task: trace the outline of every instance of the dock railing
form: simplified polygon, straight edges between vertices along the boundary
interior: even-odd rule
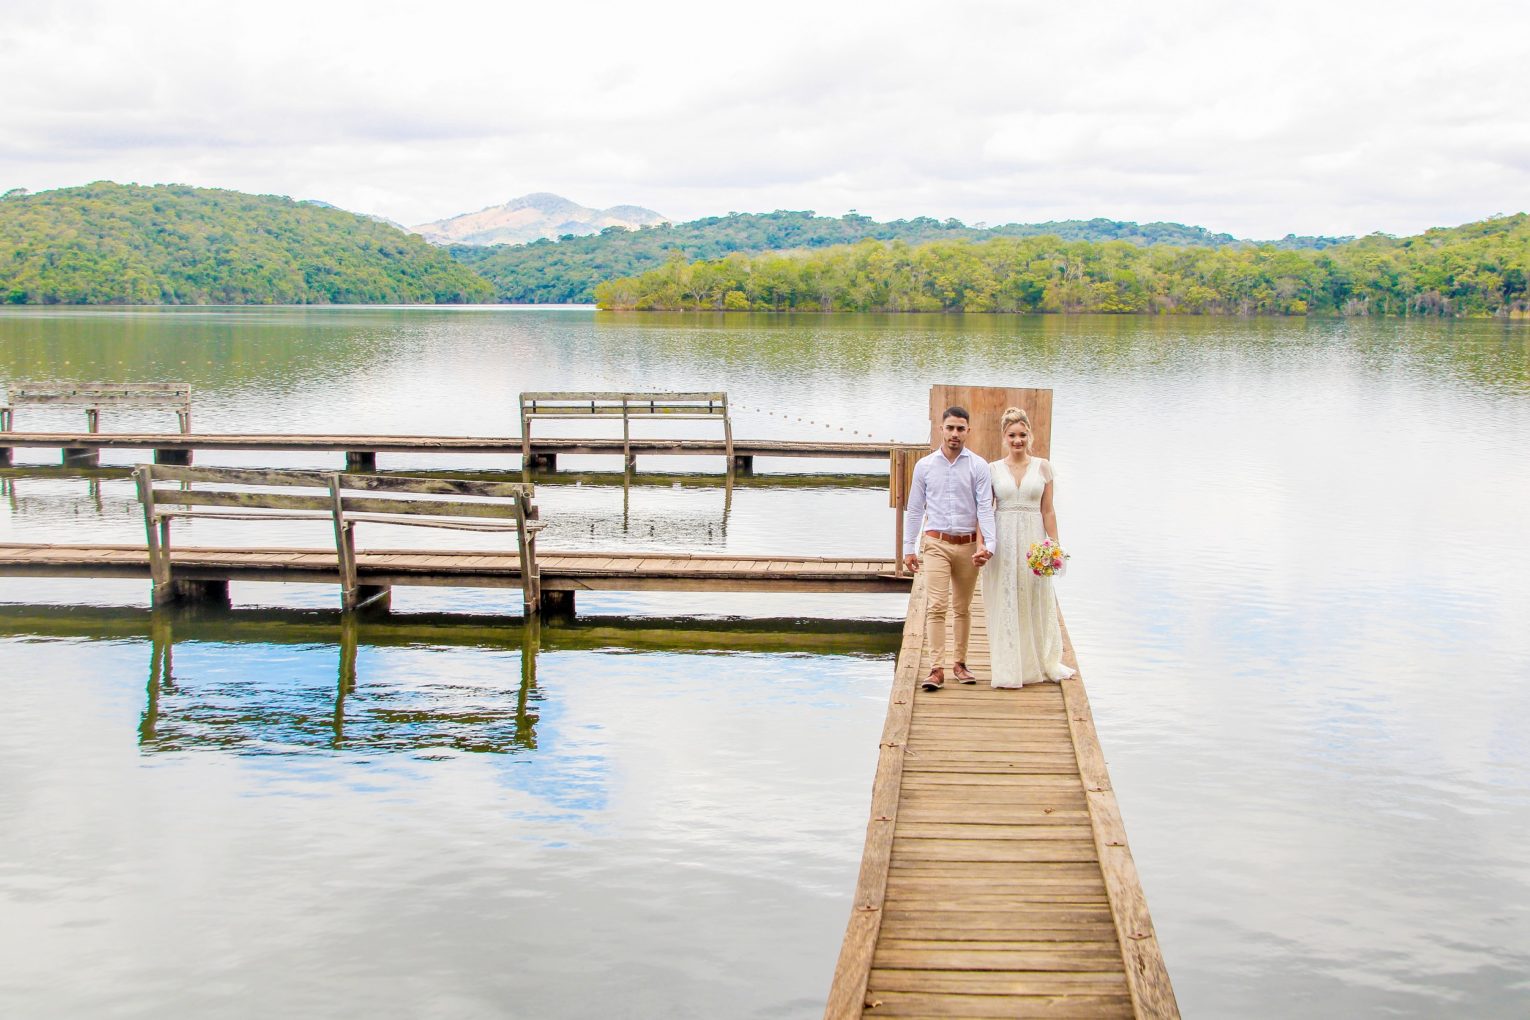
[[[76,383],[21,381],[9,384],[7,404],[0,406],[0,431],[12,431],[15,409],[24,406],[82,407],[85,411],[88,433],[99,433],[100,412],[107,409],[166,409],[176,412],[180,431],[183,435],[191,432],[191,387],[184,383]]]
[[[720,420],[724,428],[725,453],[731,470],[734,461],[733,438],[726,392],[630,392],[614,391],[592,392],[558,391],[554,392],[525,392],[520,394],[520,409],[523,467],[527,471],[532,461],[532,422],[537,419],[603,419],[620,418],[622,422],[624,466],[632,467],[635,459],[631,449],[631,423],[633,419],[699,419]]]
[[[349,612],[388,598],[389,588],[360,584],[355,538],[357,524],[373,523],[515,533],[526,614],[536,614],[541,602],[540,577],[536,560],[536,534],[543,526],[532,503],[532,486],[519,482],[495,482],[289,470],[206,468],[145,464],[135,467],[138,497],[143,507],[155,606],[174,601],[189,591],[172,576],[171,523],[176,517],[227,520],[329,520],[333,527],[343,608]]]

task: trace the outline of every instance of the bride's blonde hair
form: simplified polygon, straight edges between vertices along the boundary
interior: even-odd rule
[[[1001,433],[1007,432],[1010,427],[1017,423],[1024,423],[1028,428],[1032,427],[1029,417],[1023,409],[1016,407],[1009,407],[1004,410],[1000,419]]]

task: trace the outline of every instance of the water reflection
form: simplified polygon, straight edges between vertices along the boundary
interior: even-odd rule
[[[178,608],[142,611],[45,606],[11,606],[0,609],[0,637],[117,639],[147,637],[148,681],[137,733],[140,752],[150,755],[214,749],[245,755],[312,753],[322,751],[454,752],[514,755],[536,751],[542,698],[536,677],[542,651],[681,651],[710,647],[746,652],[793,652],[806,642],[823,652],[884,657],[896,649],[897,622],[862,622],[851,631],[830,620],[701,621],[689,619],[563,621],[556,624],[443,614],[411,614],[375,619],[325,611]],[[396,667],[367,673],[368,649],[405,648],[442,653],[457,648],[515,652],[520,663],[517,682],[493,688],[471,683],[443,668],[402,680]],[[244,668],[252,649],[294,649],[302,655],[280,655],[252,672]],[[321,682],[313,652],[331,650],[333,683]],[[185,676],[177,672],[177,647],[197,649],[195,664]]]
[[[503,628],[519,634],[520,682],[495,691],[439,677],[403,685],[388,677],[369,687],[361,683],[361,625],[353,614],[341,614],[335,622],[335,682],[327,688],[316,685],[308,660],[288,671],[253,674],[238,670],[209,682],[201,676],[179,684],[174,668],[178,624],[172,611],[152,611],[149,620],[149,678],[146,705],[139,727],[141,751],[151,754],[213,748],[245,754],[292,754],[314,749],[454,752],[512,754],[536,750],[537,703],[536,670],[541,630],[536,621]],[[187,630],[198,617],[203,628],[225,626],[218,612],[180,613]],[[224,651],[242,659],[240,645],[219,641]]]

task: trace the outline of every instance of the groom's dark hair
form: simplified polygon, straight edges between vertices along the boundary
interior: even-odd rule
[[[947,408],[942,417],[942,421],[950,417],[958,417],[966,421],[970,424],[970,414],[966,409],[960,406],[953,405]]]

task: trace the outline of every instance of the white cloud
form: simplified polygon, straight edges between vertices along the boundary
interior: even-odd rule
[[[554,190],[588,204],[643,203],[676,217],[784,207],[1003,222],[1079,216],[1178,220],[1242,234],[1405,232],[1523,208],[1530,189],[1530,111],[1521,100],[1530,52],[1530,14],[1512,2],[1467,2],[1436,11],[1373,3],[1290,2],[1048,5],[1025,2],[888,3],[866,8],[789,0],[758,8],[699,3],[511,5],[449,0],[427,7],[390,3],[188,5],[157,0],[53,4],[11,0],[0,30],[0,187],[49,188],[95,180],[177,181],[315,198],[413,223],[483,207],[530,190]]]

